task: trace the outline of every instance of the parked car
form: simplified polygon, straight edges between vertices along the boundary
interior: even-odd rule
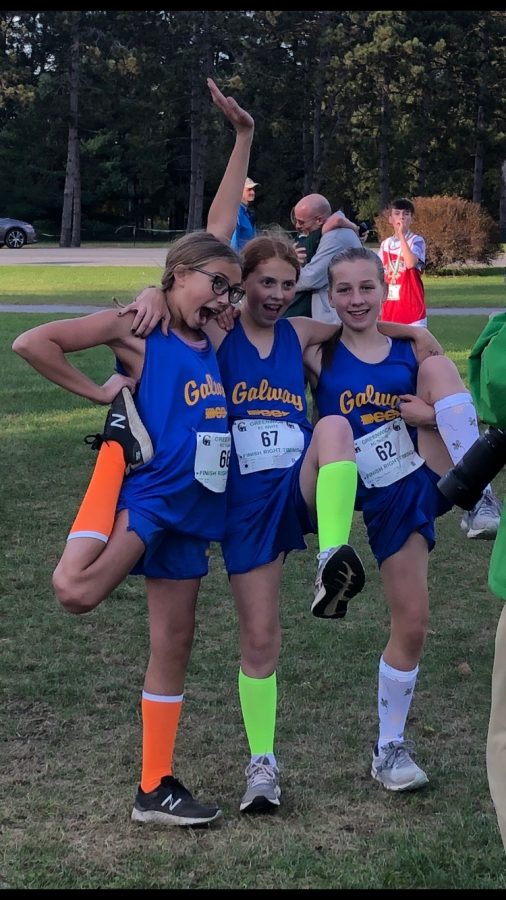
[[[38,243],[38,238],[34,227],[29,223],[13,218],[0,218],[0,247],[5,246],[10,249],[20,249],[26,244]]]

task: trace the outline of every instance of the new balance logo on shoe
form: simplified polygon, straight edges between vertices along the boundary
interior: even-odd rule
[[[218,807],[202,803],[194,798],[184,785],[171,775],[163,777],[158,787],[149,792],[144,792],[139,785],[131,817],[132,821],[142,823],[166,824],[181,826],[201,826],[209,824],[221,815],[221,811]]]
[[[127,420],[125,415],[111,411],[110,427],[115,427],[125,429]]]
[[[173,798],[172,792],[161,802],[161,806],[164,807],[168,804],[168,809],[172,812],[182,802],[181,797],[177,798]]]
[[[91,443],[92,448],[99,450],[103,442],[115,441],[121,445],[125,462],[125,475],[142,465],[146,464],[152,459],[154,452],[150,437],[137,411],[130,391],[125,387],[115,398],[106,418],[103,434],[90,435],[85,438],[85,443]]]

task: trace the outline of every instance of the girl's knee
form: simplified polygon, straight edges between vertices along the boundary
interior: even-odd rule
[[[77,583],[73,580],[68,579],[57,566],[52,578],[52,586],[56,597],[63,609],[73,614],[83,614],[92,611],[100,602],[99,598],[93,597],[89,591],[84,591],[78,587]]]
[[[275,669],[278,663],[281,644],[281,636],[266,632],[255,632],[249,634],[246,639],[241,641],[241,656],[248,663],[249,667],[255,669]]]
[[[314,435],[318,441],[330,442],[346,454],[354,454],[354,442],[353,433],[350,424],[343,416],[337,415],[328,415],[318,421],[314,430]]]
[[[426,622],[422,621],[417,621],[409,624],[403,631],[403,642],[406,649],[412,656],[420,656],[424,647],[428,630],[428,626]]]
[[[453,361],[449,357],[443,356],[431,356],[423,360],[419,365],[417,387],[417,393],[424,391],[430,391],[436,393],[440,392],[442,385],[446,385],[450,391],[454,391],[467,390],[464,385],[457,368]]]

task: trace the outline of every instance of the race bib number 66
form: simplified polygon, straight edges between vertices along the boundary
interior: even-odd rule
[[[231,446],[231,433],[196,432],[196,450],[194,468],[195,479],[210,490],[216,493],[223,493],[226,488]]]

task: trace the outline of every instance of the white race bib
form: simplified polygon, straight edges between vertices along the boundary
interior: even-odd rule
[[[399,417],[363,436],[355,441],[356,460],[359,473],[365,486],[369,488],[383,487],[394,483],[420,467],[424,463],[424,459],[417,454],[403,418]]]
[[[400,297],[400,284],[388,284],[388,293],[387,298],[388,300],[399,301]]]
[[[259,471],[277,468],[289,468],[298,460],[304,450],[304,434],[298,425],[293,423],[262,419],[254,420],[244,419],[234,421],[232,428],[233,439],[237,454],[241,475]]]
[[[225,491],[226,487],[231,445],[231,433],[196,432],[196,448],[194,468],[195,479],[210,490],[216,493],[221,493]]]

